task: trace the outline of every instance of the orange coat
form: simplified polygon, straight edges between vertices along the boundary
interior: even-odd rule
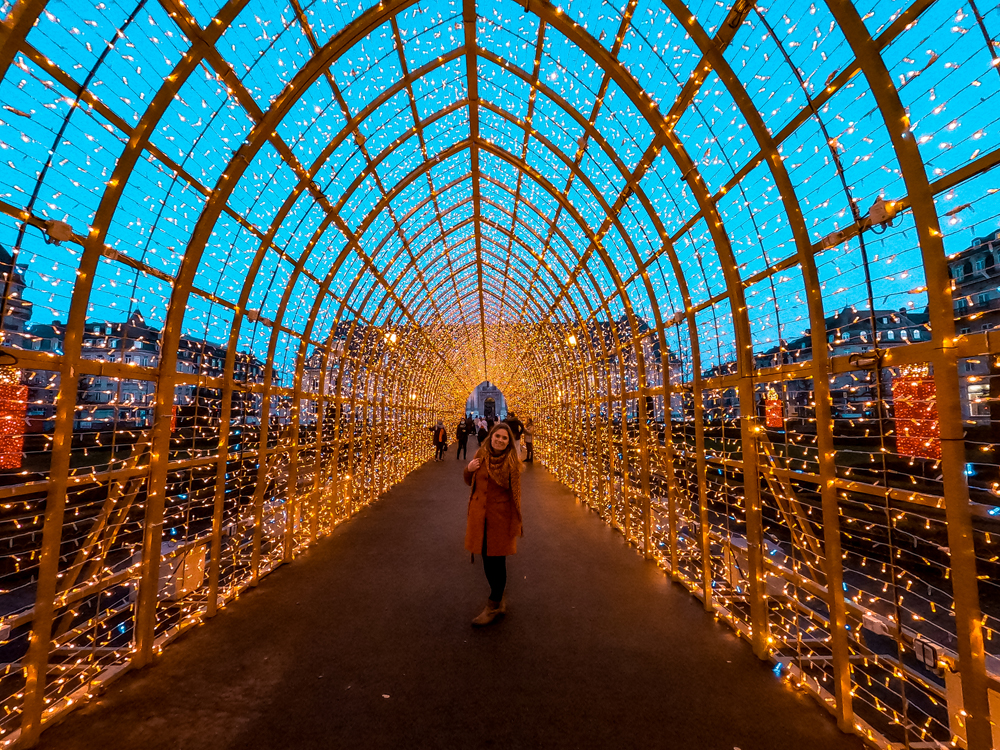
[[[522,535],[522,527],[512,499],[512,494],[509,488],[500,486],[488,476],[488,459],[482,462],[478,470],[471,472],[466,465],[464,472],[464,481],[472,487],[469,501],[465,542],[466,551],[476,554],[481,554],[483,550],[484,524],[487,537],[487,554],[491,556],[504,556],[516,553],[516,541],[518,536]]]

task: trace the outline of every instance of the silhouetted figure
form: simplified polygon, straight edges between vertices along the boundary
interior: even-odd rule
[[[456,455],[456,459],[459,459],[463,457],[467,458],[467,439],[469,434],[466,425],[466,421],[464,418],[459,420],[456,430],[456,438],[457,442]]]
[[[433,443],[436,449],[434,461],[442,461],[447,444],[447,432],[442,420],[438,419],[433,432]]]

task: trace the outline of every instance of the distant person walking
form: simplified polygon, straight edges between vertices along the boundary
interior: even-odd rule
[[[436,451],[434,461],[443,461],[443,456],[447,446],[447,432],[442,420],[438,419],[433,432],[433,441]]]
[[[484,418],[480,417],[477,421],[478,429],[477,436],[478,444],[481,446],[486,439],[488,432],[487,424]]]
[[[465,418],[459,420],[456,430],[456,438],[457,442],[456,453],[456,459],[459,459],[463,457],[467,458],[467,441],[468,435],[467,424]]]
[[[530,416],[525,423],[523,433],[526,453],[524,460],[526,462],[533,462],[533,442],[534,424],[532,419]]]
[[[505,613],[506,607],[503,597],[506,585],[506,556],[516,553],[517,537],[523,536],[520,475],[523,468],[510,427],[504,423],[498,423],[490,432],[487,440],[464,470],[464,481],[471,486],[465,542],[465,548],[474,555],[477,551],[482,555],[484,571],[490,588],[490,594],[485,608],[471,623],[477,627],[487,625]]]

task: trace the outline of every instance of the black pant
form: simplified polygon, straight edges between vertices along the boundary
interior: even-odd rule
[[[435,459],[443,459],[443,455],[445,451],[446,445],[442,443],[436,446],[436,450]]]
[[[526,450],[525,461],[533,461],[533,442],[525,442]]]
[[[458,440],[457,444],[456,453],[456,459],[459,459],[464,452],[466,459],[467,457],[467,438],[463,438]]]
[[[488,582],[491,588],[489,599],[494,602],[500,602],[503,596],[506,584],[507,573],[506,572],[506,556],[487,556],[486,529],[484,524],[484,531],[482,551],[482,557],[484,570]]]

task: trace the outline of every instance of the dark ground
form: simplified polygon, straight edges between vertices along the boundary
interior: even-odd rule
[[[529,465],[524,477],[525,536],[508,562],[508,616],[483,631],[469,626],[489,593],[478,556],[474,567],[462,548],[467,492],[453,446],[442,464],[430,462],[292,564],[279,569],[213,619],[170,646],[156,665],[113,682],[107,694],[43,734],[42,750],[355,748],[666,748],[673,750],[860,750],[860,739],[840,733],[831,717],[812,699],[787,687],[730,630],[703,611],[700,603],[625,545],[623,538],[577,501],[539,465]]]

